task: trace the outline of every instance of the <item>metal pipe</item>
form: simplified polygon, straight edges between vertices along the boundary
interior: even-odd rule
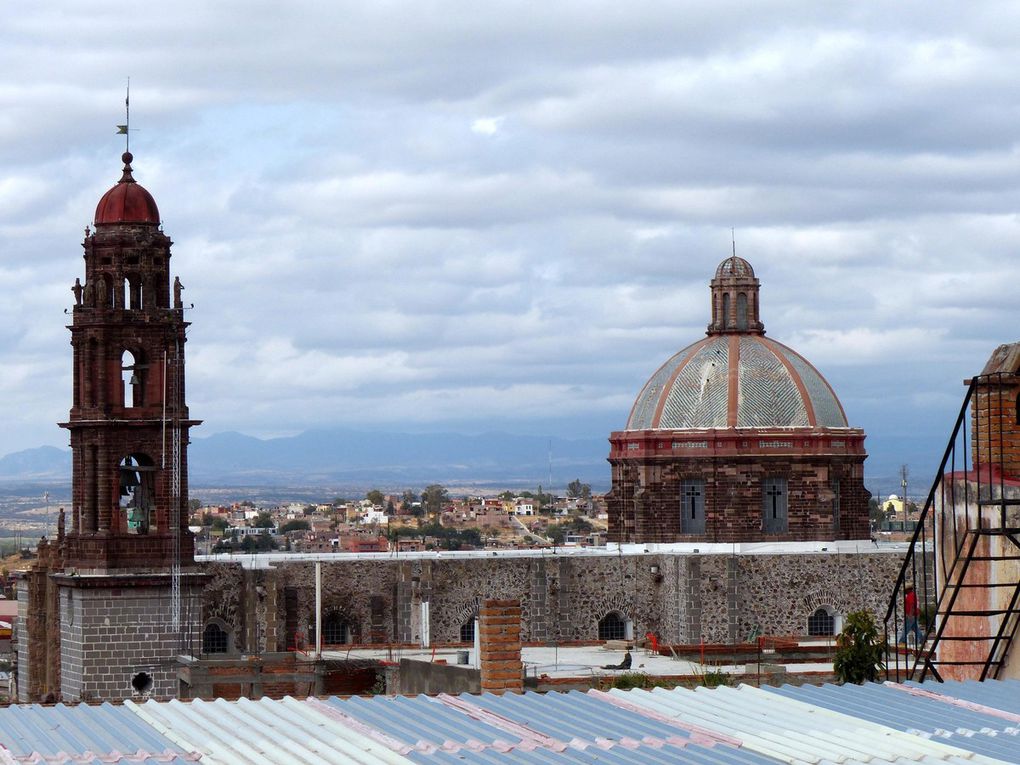
[[[321,561],[315,561],[315,610],[316,640],[315,651],[316,659],[321,659],[322,649],[322,600],[321,577]]]

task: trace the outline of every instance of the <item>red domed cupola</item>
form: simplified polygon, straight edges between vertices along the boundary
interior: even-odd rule
[[[130,152],[126,152],[121,156],[124,163],[123,175],[119,182],[103,195],[97,206],[95,220],[95,225],[122,223],[158,225],[160,221],[159,212],[155,201],[151,194],[133,179],[131,164],[133,157]]]

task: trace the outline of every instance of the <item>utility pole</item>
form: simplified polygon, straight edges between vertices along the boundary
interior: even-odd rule
[[[901,487],[902,493],[901,498],[903,509],[903,530],[905,533],[907,529],[906,525],[908,517],[907,504],[907,495],[908,477],[909,473],[907,464],[903,464],[900,469]]]

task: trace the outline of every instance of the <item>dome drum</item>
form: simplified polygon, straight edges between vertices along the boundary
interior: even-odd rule
[[[610,459],[620,460],[658,458],[664,459],[705,457],[772,456],[833,456],[862,457],[866,454],[864,446],[865,435],[861,429],[792,429],[743,428],[739,429],[704,430],[693,433],[689,430],[649,430],[617,432],[612,435]]]

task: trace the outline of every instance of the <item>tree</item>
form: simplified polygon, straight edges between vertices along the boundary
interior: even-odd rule
[[[370,501],[375,506],[381,506],[385,503],[385,498],[382,492],[377,489],[373,489],[366,493],[366,499]]]
[[[407,489],[402,493],[401,508],[401,512],[406,513],[411,513],[414,503],[418,502],[418,498],[414,491]]]
[[[514,499],[514,495],[511,491],[507,490],[499,494],[498,497],[502,500],[506,501]]]
[[[875,497],[871,497],[869,500],[869,517],[872,523],[879,524],[884,520],[884,513],[880,501]]]
[[[847,615],[845,625],[837,640],[834,668],[837,677],[841,682],[859,684],[878,681],[879,673],[884,669],[883,656],[884,648],[873,617],[868,611],[857,611]]]
[[[591,492],[591,487],[589,484],[583,483],[578,479],[576,479],[569,483],[567,488],[568,496],[572,498],[580,498],[586,501],[590,498]]]
[[[252,521],[250,525],[256,528],[271,528],[275,525],[271,514],[267,511],[261,511]]]
[[[307,516],[315,514],[316,510],[316,506],[308,504],[303,509],[303,515]]]
[[[211,529],[215,531],[224,532],[229,526],[229,521],[221,516],[218,516],[213,518],[210,524]]]
[[[202,501],[198,499],[189,499],[188,504],[189,511],[193,513],[200,509],[202,506]]]
[[[281,525],[279,532],[282,534],[293,531],[304,530],[310,530],[310,525],[308,521],[301,519],[292,519]]]
[[[392,500],[388,500],[385,509],[385,514],[388,516],[392,516],[396,514],[396,509]]]
[[[426,487],[422,494],[422,502],[425,507],[426,512],[431,515],[440,513],[449,497],[447,489],[440,485],[434,484]]]

